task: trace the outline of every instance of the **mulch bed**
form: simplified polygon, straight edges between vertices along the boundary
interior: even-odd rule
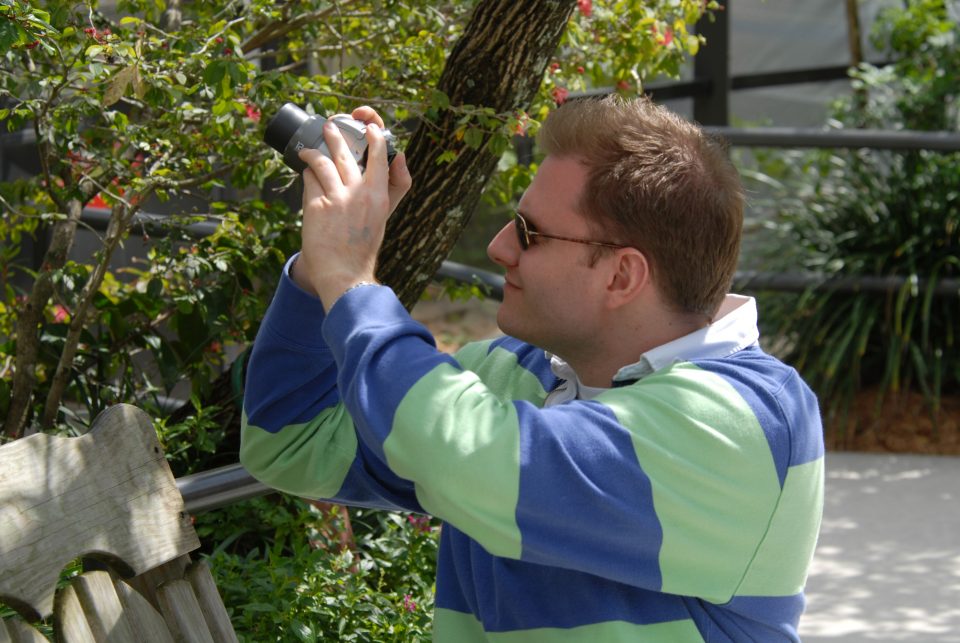
[[[877,391],[867,390],[858,395],[851,406],[851,410],[846,422],[834,421],[826,430],[828,450],[866,452],[927,454],[932,455],[960,455],[960,395],[955,394],[941,398],[939,408],[935,411],[919,392],[903,392],[885,395],[879,409],[877,403]]]

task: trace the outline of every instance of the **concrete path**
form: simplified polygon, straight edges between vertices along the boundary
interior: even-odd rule
[[[808,605],[799,632],[804,643],[912,641],[960,643],[960,457],[828,453],[823,527],[807,587]]]

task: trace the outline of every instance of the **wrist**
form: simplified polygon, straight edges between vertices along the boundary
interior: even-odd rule
[[[329,312],[339,299],[349,292],[357,288],[368,286],[375,286],[380,284],[371,276],[370,275],[363,277],[354,277],[335,279],[326,277],[323,284],[317,284],[316,289],[320,298],[323,303],[325,311]]]

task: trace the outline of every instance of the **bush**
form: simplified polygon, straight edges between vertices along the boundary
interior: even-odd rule
[[[933,289],[939,280],[960,277],[960,154],[925,151],[836,150],[793,155],[775,162],[787,171],[787,183],[797,194],[780,202],[775,268],[794,272],[797,266],[826,276],[908,276],[903,288],[888,294],[833,292],[811,289],[799,296],[763,295],[764,326],[784,338],[785,358],[795,364],[820,395],[829,419],[845,420],[853,394],[869,386],[878,392],[878,408],[884,396],[916,389],[923,393],[935,418],[943,395],[960,390],[960,353],[956,349],[956,326],[960,316],[957,296],[936,296]],[[864,65],[852,72],[855,96],[836,104],[833,127],[958,131],[957,77],[946,72],[960,63],[959,30],[943,2],[923,0],[883,12],[873,35],[877,45],[899,61],[886,69]]]
[[[256,499],[198,518],[198,533],[221,540],[208,559],[239,638],[246,641],[316,641],[413,642],[430,640],[438,534],[437,524],[422,516],[351,509],[350,522],[357,531],[355,548],[343,548],[339,540],[341,508],[324,509],[298,499]]]

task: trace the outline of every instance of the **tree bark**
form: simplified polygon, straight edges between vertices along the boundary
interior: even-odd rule
[[[482,191],[499,159],[483,146],[473,150],[455,138],[460,114],[445,109],[437,120],[416,130],[406,150],[414,185],[389,221],[378,267],[378,279],[392,287],[407,308],[412,308],[443,261],[452,249],[480,199]],[[478,3],[461,37],[450,54],[437,88],[448,96],[452,106],[471,105],[490,107],[501,113],[524,109],[530,105],[576,5],[574,0],[484,0]],[[454,161],[438,164],[437,159],[449,149],[458,153]],[[439,144],[430,138],[430,132],[438,135]]]
[[[54,224],[51,241],[44,256],[42,266],[34,283],[30,295],[18,316],[16,330],[16,371],[14,376],[10,407],[2,430],[9,438],[19,438],[23,432],[28,418],[36,382],[36,365],[40,344],[38,330],[43,320],[44,309],[54,291],[53,274],[63,267],[72,246],[83,205],[81,199],[72,199],[67,205],[67,218]]]

